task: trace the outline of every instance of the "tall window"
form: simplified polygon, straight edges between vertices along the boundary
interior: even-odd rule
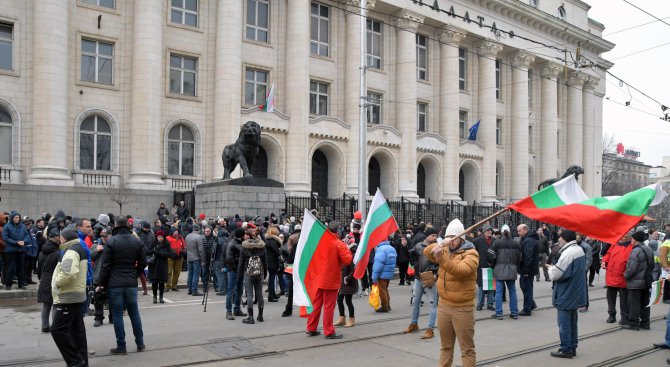
[[[502,127],[503,121],[501,118],[497,118],[496,121],[496,144],[498,145],[502,145]]]
[[[245,105],[261,105],[265,103],[265,99],[267,95],[268,85],[268,73],[265,71],[247,68],[245,74],[245,97],[244,101]]]
[[[191,96],[196,96],[197,65],[197,59],[173,54],[170,54],[170,93]]]
[[[267,43],[269,38],[268,36],[269,32],[269,0],[247,0],[247,10],[246,33],[246,39],[261,42]]]
[[[184,125],[177,125],[171,129],[168,135],[168,174],[171,175],[194,176],[194,163],[195,141],[193,133],[189,128]]]
[[[313,55],[329,56],[329,19],[330,9],[328,6],[314,2],[311,2],[311,35],[310,50]]]
[[[94,170],[109,171],[111,168],[111,149],[112,133],[110,125],[103,117],[96,115],[92,115],[83,120],[80,127],[79,168],[83,170]]]
[[[84,3],[96,6],[108,8],[113,9],[115,9],[115,0],[81,0],[82,3]]]
[[[0,69],[13,70],[13,24],[5,23],[0,23]]]
[[[533,126],[528,126],[528,151],[532,153],[533,151],[534,153],[534,148],[533,144],[534,140],[533,133]]]
[[[467,55],[467,50],[459,47],[459,89],[463,91],[467,90],[467,62],[468,60]]]
[[[427,41],[427,37],[420,34],[416,34],[416,56],[417,78],[419,80],[427,80],[427,64],[428,56]]]
[[[467,139],[469,135],[467,119],[468,119],[468,112],[466,111],[460,110],[459,113],[459,129],[460,137],[463,139]]]
[[[529,68],[528,73],[528,107],[531,108],[533,107],[533,72]]]
[[[496,163],[495,182],[495,190],[497,198],[502,196],[502,178],[503,180],[502,173],[502,168],[499,162]]]
[[[13,145],[12,147],[13,139],[13,132],[12,130],[13,124],[11,116],[8,111],[4,108],[0,106],[0,164],[12,164],[13,150]]]
[[[368,92],[367,97],[367,124],[381,124],[381,107],[382,95],[377,93],[372,92]]]
[[[81,70],[81,81],[106,84],[113,84],[113,67],[114,47],[113,43],[109,43],[86,39],[82,39]]]
[[[328,105],[329,85],[323,82],[311,81],[310,84],[310,114],[317,115],[328,115]]]
[[[372,68],[381,69],[382,65],[382,26],[381,22],[370,19],[367,19],[366,23],[367,35],[367,65]]]
[[[428,117],[428,104],[426,103],[421,102],[417,102],[417,131],[423,132],[427,131]]]
[[[198,0],[171,0],[171,23],[181,24],[193,27],[198,27]]]
[[[501,67],[501,60],[496,58],[495,63],[495,74],[496,94],[496,100],[500,100],[502,96],[501,89],[502,82]]]

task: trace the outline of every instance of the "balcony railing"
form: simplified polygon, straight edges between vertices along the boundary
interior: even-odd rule
[[[172,178],[172,189],[175,190],[181,191],[186,190],[191,190],[194,188],[198,181],[194,179],[186,179]]]

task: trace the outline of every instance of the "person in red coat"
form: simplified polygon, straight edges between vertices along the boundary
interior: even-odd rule
[[[178,291],[177,284],[181,272],[183,261],[183,254],[185,251],[185,240],[180,234],[178,228],[171,228],[171,235],[166,237],[167,240],[172,250],[176,254],[176,258],[168,258],[168,273],[167,284],[165,288],[168,291]]]
[[[307,329],[306,333],[310,336],[316,336],[321,334],[317,330],[323,306],[323,328],[326,339],[341,339],[342,335],[335,332],[333,321],[335,306],[341,282],[341,270],[342,266],[350,264],[353,257],[347,246],[341,241],[337,241],[332,244],[326,243],[329,247],[324,249],[319,248],[319,251],[326,251],[327,261],[323,262],[328,265],[320,270],[315,280],[317,289],[316,298],[312,301],[313,311],[308,315]],[[328,226],[328,230],[337,235],[339,227],[339,222],[335,221],[331,221]]]
[[[620,299],[620,306],[621,318],[619,324],[621,325],[625,324],[628,317],[627,299],[628,295],[626,282],[624,278],[624,273],[629,256],[633,248],[631,245],[631,235],[626,233],[616,245],[610,247],[603,258],[601,267],[606,270],[606,279],[608,310],[609,316],[606,323],[616,323],[616,300],[618,294]]]

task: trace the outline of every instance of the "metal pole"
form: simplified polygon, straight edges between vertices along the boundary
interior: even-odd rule
[[[360,81],[359,134],[359,163],[358,196],[358,208],[361,212],[363,217],[364,222],[366,218],[366,203],[367,181],[367,166],[366,162],[367,144],[367,121],[366,116],[367,98],[366,75],[367,62],[366,27],[367,5],[367,0],[360,0]]]

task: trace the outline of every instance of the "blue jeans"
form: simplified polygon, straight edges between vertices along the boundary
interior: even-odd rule
[[[144,346],[143,333],[137,298],[138,291],[138,287],[123,287],[119,288],[109,288],[108,292],[110,307],[112,311],[114,328],[117,341],[117,349],[126,350],[125,334],[123,312],[125,306],[132,325],[135,342],[138,347]]]
[[[424,288],[419,278],[417,278],[413,286],[414,293],[414,297],[412,313],[412,319],[411,323],[417,324],[420,312],[421,302],[422,297],[424,289],[429,296],[430,304],[431,309],[430,309],[428,321],[428,328],[435,329],[435,325],[437,313],[438,300],[437,293],[437,284],[430,288]]]
[[[533,308],[535,307],[535,303],[533,299],[533,295],[534,275],[521,275],[519,279],[520,287],[523,293],[524,298],[523,301],[523,307],[522,312],[528,313],[532,312]]]
[[[668,310],[668,313],[666,317],[666,324],[665,341],[667,345],[670,345],[670,307]]]
[[[285,283],[287,298],[287,308],[290,307],[292,308],[293,302],[293,275],[289,273],[284,273],[283,278]]]
[[[226,311],[228,312],[237,311],[241,310],[240,306],[241,302],[241,298],[243,290],[243,277],[238,279],[237,272],[233,271],[228,271],[228,279],[226,301]]]
[[[511,315],[518,315],[517,297],[515,284],[515,280],[496,280],[495,306],[496,315],[500,316],[503,314],[502,305],[502,297],[506,286],[509,292],[509,304]]]
[[[576,309],[566,310],[557,309],[557,318],[559,329],[560,345],[560,349],[564,351],[575,351],[578,344],[578,314]]]
[[[494,291],[490,290],[488,291],[484,291],[481,286],[477,286],[477,306],[479,307],[483,307],[484,303],[484,299],[486,298],[486,302],[487,306],[491,306],[493,305],[495,296]]]
[[[194,261],[188,261],[187,264],[188,272],[187,283],[187,287],[190,292],[195,293],[197,292],[199,279],[201,275],[202,271],[200,260],[196,260]]]
[[[213,264],[215,280],[215,285],[219,292],[225,292],[227,289],[227,275],[224,271],[223,265],[222,261],[214,261]]]

